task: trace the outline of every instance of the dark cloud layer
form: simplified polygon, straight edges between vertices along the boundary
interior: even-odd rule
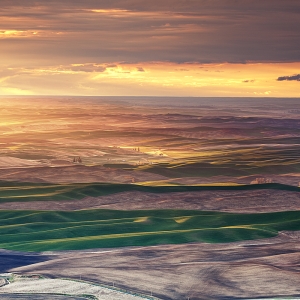
[[[260,62],[293,62],[300,61],[300,0],[188,0],[184,1],[174,0],[154,1],[130,0],[96,0],[32,1],[0,0],[0,28],[3,32],[0,36],[0,56],[4,59],[14,56],[14,64],[18,65],[24,59],[40,64],[67,63],[101,63],[119,62],[132,63],[156,61],[213,63],[220,62],[245,63],[249,61]],[[5,31],[18,31],[14,34],[6,34]]]
[[[26,7],[49,5],[60,8],[62,7],[73,8],[119,8],[144,11],[179,10],[193,12],[201,11],[204,9],[211,9],[215,10],[219,9],[224,10],[243,9],[248,11],[265,10],[263,11],[281,10],[297,12],[294,10],[299,10],[299,0],[266,0],[262,1],[252,0],[183,0],[185,1],[177,0],[166,0],[162,1],[154,0],[150,1],[138,0],[83,0],[85,1],[79,0],[44,0],[40,1],[32,0],[1,0],[1,7],[13,7],[28,6]]]
[[[277,78],[277,81],[300,81],[300,74],[295,74],[297,75],[287,76],[282,76]]]

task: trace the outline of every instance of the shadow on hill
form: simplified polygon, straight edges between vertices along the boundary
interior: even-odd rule
[[[7,251],[1,251],[0,249],[0,273],[2,273],[9,272],[11,269],[19,267],[26,266],[46,261],[50,259],[48,256],[36,254],[30,254],[20,253],[14,252],[16,253],[10,253]],[[2,300],[2,296],[1,294],[1,298]]]

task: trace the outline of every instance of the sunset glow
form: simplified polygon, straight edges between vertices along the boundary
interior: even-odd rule
[[[223,63],[219,64],[182,64],[154,62],[152,63],[126,64],[119,63],[109,64],[102,64],[90,63],[63,65],[34,68],[7,68],[7,76],[1,78],[0,94],[26,94],[33,95],[44,94],[99,95],[111,95],[114,90],[114,95],[123,95],[127,93],[134,95],[144,94],[149,95],[170,95],[174,94],[182,96],[186,95],[191,96],[255,96],[300,97],[299,81],[277,81],[281,74],[296,74],[300,67],[300,63],[262,63],[236,64]],[[70,84],[60,85],[61,80]],[[35,80],[27,80],[30,78]]]
[[[113,1],[109,2],[91,0],[85,3],[45,1],[34,2],[28,1],[23,5],[5,2],[1,9],[0,33],[1,49],[0,95],[146,95],[187,96],[242,96],[299,97],[299,81],[296,76],[300,73],[299,43],[297,25],[299,23],[296,2],[292,1],[289,7],[280,1],[272,1],[272,9],[267,5],[245,1],[237,5],[216,0],[216,6],[204,1],[168,1],[164,4],[140,2]],[[289,80],[277,80],[284,76]]]

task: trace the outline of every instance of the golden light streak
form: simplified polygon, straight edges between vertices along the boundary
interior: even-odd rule
[[[12,75],[6,75],[1,78],[0,94],[23,94],[40,94],[35,84],[36,80],[42,80],[43,94],[50,90],[60,94],[60,85],[63,79],[66,87],[72,83],[73,88],[66,91],[62,94],[95,95],[117,95],[108,90],[108,86],[118,86],[122,91],[122,95],[138,94],[143,95],[158,95],[215,96],[245,96],[254,97],[258,96],[281,97],[300,97],[299,81],[277,81],[277,77],[298,74],[300,69],[300,63],[263,63],[231,64],[227,63],[219,64],[204,64],[190,63],[180,64],[161,62],[130,64],[115,63],[109,64],[98,64],[89,62],[30,69],[9,68]],[[27,77],[33,83],[25,85],[21,91],[11,84],[15,81]]]
[[[37,31],[29,30],[2,30],[4,29],[0,30],[0,39],[17,38],[28,38],[47,37],[56,37],[61,35],[65,35],[65,33],[61,32],[48,31],[44,30]]]
[[[92,9],[91,11],[95,13],[113,14],[117,14],[122,13],[130,12],[129,10],[117,9]]]

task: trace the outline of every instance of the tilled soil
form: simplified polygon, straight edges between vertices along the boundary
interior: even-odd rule
[[[199,299],[242,299],[282,296],[295,296],[300,295],[300,232],[282,232],[277,238],[224,244],[213,244],[199,243],[193,244],[127,248],[104,250],[70,251],[66,252],[47,253],[49,260],[47,261],[12,269],[10,271],[24,274],[38,273],[52,277],[82,278],[91,281],[99,282],[124,288],[139,291],[148,295],[152,292],[156,296],[162,299],[188,299],[192,300]]]
[[[164,209],[176,209],[218,211],[242,213],[247,213],[270,212],[300,210],[300,192],[284,191],[267,189],[265,190],[224,191],[226,190],[191,192],[163,193],[161,194],[141,192],[125,192],[99,197],[88,197],[81,200],[61,201],[50,201],[10,202],[0,203],[0,209],[11,210],[17,209],[24,210],[68,210],[91,209],[97,208],[102,209],[131,210]]]

